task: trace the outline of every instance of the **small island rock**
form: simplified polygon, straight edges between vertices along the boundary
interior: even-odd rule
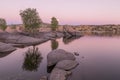
[[[49,53],[48,52],[47,59],[48,64],[46,65],[50,66],[54,65],[60,61],[65,60],[75,60],[75,56],[71,53],[61,49],[58,49],[54,50]]]

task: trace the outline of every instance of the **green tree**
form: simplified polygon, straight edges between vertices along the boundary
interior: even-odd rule
[[[31,33],[32,33],[36,32],[39,27],[41,27],[42,21],[40,18],[38,13],[36,9],[32,8],[34,9],[28,8],[26,10],[22,10],[20,11],[20,15],[22,19],[23,23],[25,27],[25,30]]]
[[[51,20],[51,25],[52,31],[57,31],[55,30],[59,27],[58,26],[59,23],[55,17],[52,17]]]
[[[0,18],[0,29],[5,30],[7,27],[6,20],[2,18]]]

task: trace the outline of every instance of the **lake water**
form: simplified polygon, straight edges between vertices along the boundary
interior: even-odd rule
[[[28,48],[32,48],[32,46],[24,48],[19,48],[15,51],[9,54],[3,55],[0,56],[0,80],[39,80],[41,76],[48,75],[49,75],[49,72],[47,66],[47,59],[46,57],[49,52],[56,48],[61,49],[63,49],[70,52],[75,52],[79,53],[79,56],[76,56],[76,59],[79,63],[79,65],[74,69],[72,75],[67,79],[72,80],[120,80],[120,37],[106,37],[88,36],[84,36],[78,39],[64,40],[62,38],[54,40],[55,41],[49,41],[42,44],[36,46],[39,48],[39,49],[43,58],[41,61],[36,64],[37,65],[36,67],[25,64],[24,65],[26,56],[25,53],[28,49]]]

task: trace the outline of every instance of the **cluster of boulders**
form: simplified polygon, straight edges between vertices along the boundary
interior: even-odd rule
[[[47,59],[47,63],[48,61],[47,66],[51,66],[55,65],[55,66],[52,71],[49,77],[48,76],[48,80],[66,80],[68,76],[73,72],[69,71],[73,69],[79,64],[75,59],[75,56],[71,53],[61,49],[58,49],[54,50],[49,53],[48,52]],[[41,80],[47,80],[47,78],[42,79],[44,78],[40,79]]]
[[[26,46],[35,45],[45,42],[51,39],[56,38],[55,36],[57,36],[52,34],[54,33],[46,33],[43,35],[41,36],[43,37],[32,37],[17,33],[18,34],[4,32],[0,32],[0,52],[10,52],[15,50],[17,46],[18,47],[22,47]],[[64,35],[60,34],[57,34],[58,37],[62,37]]]
[[[0,33],[0,52],[5,52],[3,53],[10,52],[16,50],[16,47],[21,47],[25,46],[34,45],[41,43],[45,41],[47,41],[47,39],[39,39],[27,36],[16,34],[4,33]]]
[[[4,33],[0,33],[0,39],[4,41],[6,43],[16,44],[27,45],[34,45],[39,43],[42,42],[43,39],[39,39],[28,36],[26,36],[18,34]]]

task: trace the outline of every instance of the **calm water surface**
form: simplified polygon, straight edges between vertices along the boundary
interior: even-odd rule
[[[32,46],[24,48],[17,48],[19,49],[5,56],[0,56],[0,80],[39,80],[41,76],[48,75],[49,75],[47,65],[46,57],[49,52],[56,48],[61,49],[65,49],[66,51],[73,52],[78,52],[80,56],[76,56],[77,61],[79,62],[79,66],[78,66],[74,69],[72,74],[69,78],[69,80],[120,80],[120,37],[99,37],[89,36],[85,36],[78,39],[72,40],[68,40],[58,39],[53,41],[49,41],[44,43],[37,46],[39,49],[41,53],[43,58],[41,62],[39,64],[35,64],[38,66],[29,68],[30,66],[31,65],[24,66],[25,59],[26,57],[25,52],[29,49],[27,48],[32,48]]]

